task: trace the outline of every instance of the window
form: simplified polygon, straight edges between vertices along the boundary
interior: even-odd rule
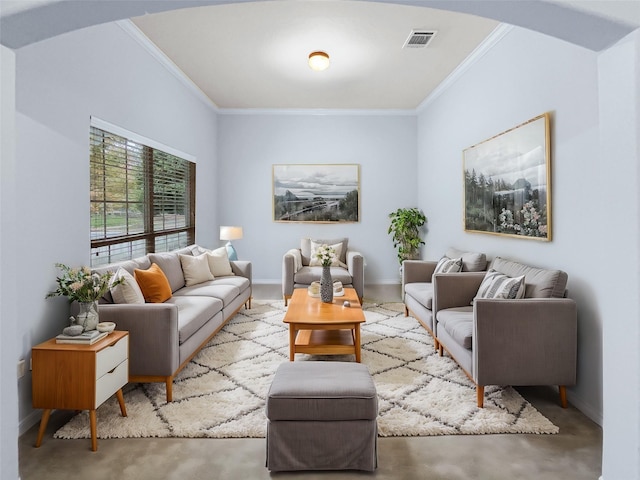
[[[93,118],[90,133],[90,203],[91,225],[91,267],[142,256],[147,253],[168,251],[195,243],[195,163],[172,153],[147,145],[153,143]],[[110,126],[109,131],[94,124]]]

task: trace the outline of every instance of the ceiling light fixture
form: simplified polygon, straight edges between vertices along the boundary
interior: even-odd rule
[[[329,55],[322,51],[315,51],[311,53],[310,52],[308,62],[310,68],[315,71],[321,71],[325,70],[329,67],[330,63]]]

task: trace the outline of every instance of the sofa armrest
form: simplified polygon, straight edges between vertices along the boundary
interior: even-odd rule
[[[346,256],[348,271],[352,278],[352,285],[358,295],[359,299],[363,300],[364,284],[364,258],[360,252],[347,249]]]
[[[230,261],[231,267],[234,274],[240,276],[247,278],[252,284],[252,263],[249,261],[243,261],[238,260],[234,261]]]
[[[530,298],[513,300],[476,299],[474,311],[473,352],[474,358],[474,381],[480,385],[574,385],[576,381],[577,349],[577,307],[574,299],[562,298]]]
[[[434,261],[414,260],[404,260],[402,263],[402,284],[403,286],[409,283],[426,282],[431,282],[433,274],[438,263]]]
[[[125,330],[129,332],[129,376],[170,376],[178,369],[179,365],[178,309],[176,305],[163,303],[147,303],[145,304],[100,304],[99,309],[100,321],[110,321],[116,323],[117,330]]]
[[[293,294],[294,286],[295,260],[293,254],[284,254],[282,262],[282,291],[284,297],[289,297]]]
[[[434,277],[434,290],[433,307],[434,317],[437,318],[437,312],[444,309],[456,307],[470,306],[473,299],[476,295],[479,287],[487,272],[461,272],[457,273],[436,274]]]

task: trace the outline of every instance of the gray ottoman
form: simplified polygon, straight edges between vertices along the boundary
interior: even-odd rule
[[[367,367],[359,363],[323,361],[300,361],[282,363],[276,372],[269,391],[266,405],[267,427],[267,468],[272,471],[309,470],[359,470],[374,471],[377,466],[377,419],[378,410],[376,389]]]

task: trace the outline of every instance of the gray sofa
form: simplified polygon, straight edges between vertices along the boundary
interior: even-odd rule
[[[436,274],[434,278],[433,312],[440,354],[445,350],[451,355],[477,386],[477,402],[479,407],[483,406],[484,386],[491,385],[558,385],[561,403],[566,408],[566,386],[576,384],[577,346],[577,309],[575,301],[565,297],[568,274],[562,271],[537,268],[498,257],[491,262],[489,273],[493,270],[512,278],[524,276],[524,297],[519,299],[499,299],[475,298],[486,274],[474,273]]]
[[[339,259],[342,266],[334,266],[330,268],[333,281],[340,281],[344,287],[350,287],[354,288],[361,302],[363,301],[364,279],[364,259],[360,252],[348,249],[348,238],[313,240],[309,238],[302,238],[300,248],[292,249],[284,254],[282,262],[282,286],[283,298],[286,306],[293,293],[294,288],[306,288],[314,281],[320,281],[322,266],[310,266],[311,254],[311,242],[330,245],[342,244]]]
[[[145,303],[139,304],[115,303],[110,291],[100,300],[99,309],[100,321],[115,321],[118,330],[129,331],[129,382],[165,382],[167,401],[172,401],[172,383],[175,376],[242,306],[251,308],[252,282],[252,264],[247,261],[230,261],[233,275],[217,276],[211,280],[186,287],[179,255],[197,255],[205,251],[195,244],[182,249],[165,253],[152,253],[138,259],[116,263],[93,269],[100,274],[106,271],[116,272],[120,266],[132,275],[135,269],[147,270],[155,262],[167,277],[172,291],[171,298],[163,303]]]
[[[434,261],[414,260],[405,260],[402,265],[402,290],[405,306],[405,317],[411,313],[434,338],[435,348],[438,348],[436,328],[433,321],[433,295],[434,291],[432,277],[438,262]],[[446,251],[445,256],[452,259],[462,258],[462,272],[483,272],[486,268],[487,262],[485,253],[465,252],[454,248],[450,248]]]

